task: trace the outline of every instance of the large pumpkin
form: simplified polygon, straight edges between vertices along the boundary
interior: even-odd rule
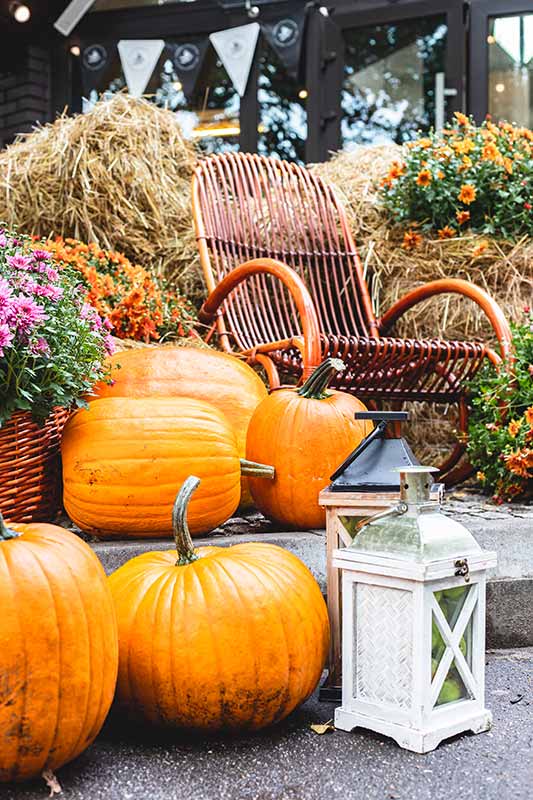
[[[45,769],[53,770],[73,759],[89,746],[100,730],[113,699],[118,667],[117,631],[113,603],[105,574],[95,554],[79,537],[59,527],[45,524],[12,524],[8,529],[0,518],[0,781],[21,780],[37,776]]]
[[[177,551],[144,553],[122,566],[109,578],[117,612],[120,651],[117,699],[130,713],[153,723],[204,730],[261,728],[284,718],[312,693],[321,675],[328,649],[329,631],[327,611],[320,589],[307,568],[293,555],[272,544],[246,543],[228,547],[206,547],[194,551],[186,525],[185,511],[188,498],[198,484],[198,478],[188,478],[177,497],[174,515]]]
[[[160,397],[143,399],[107,398],[91,401],[88,409],[76,412],[69,420],[64,430],[61,448],[63,466],[64,506],[71,519],[84,531],[107,537],[127,536],[156,537],[171,533],[171,512],[176,491],[192,468],[202,478],[202,487],[191,505],[191,529],[194,536],[208,532],[229,518],[239,504],[241,467],[236,437],[225,415],[212,405],[196,399],[181,397],[168,398]]]
[[[275,467],[276,475],[274,481],[263,482],[250,478],[250,486],[255,503],[265,515],[283,525],[304,529],[325,527],[325,512],[318,504],[318,493],[330,483],[330,476],[371,429],[371,422],[354,420],[354,412],[366,410],[365,406],[353,396],[339,391],[327,390],[328,383],[334,373],[345,368],[340,360],[331,358],[324,361],[300,388],[285,388],[275,391],[258,406],[250,421],[247,440],[247,457],[254,460],[264,460]]]
[[[110,357],[112,385],[99,384],[95,390],[98,397],[116,397],[139,398],[174,396],[189,396],[212,403],[226,415],[235,432],[240,456],[245,457],[247,427],[253,412],[257,406],[267,395],[267,389],[257,373],[247,364],[233,356],[209,349],[176,347],[151,347],[120,352]],[[246,477],[243,481],[243,502],[250,502]]]

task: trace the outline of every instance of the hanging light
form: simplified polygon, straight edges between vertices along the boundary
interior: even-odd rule
[[[9,7],[9,11],[17,23],[25,23],[29,21],[31,17],[31,9],[26,5],[22,3],[18,2],[12,2]]]
[[[81,52],[80,47],[77,45],[72,45],[70,48],[70,53],[75,57],[79,57]]]

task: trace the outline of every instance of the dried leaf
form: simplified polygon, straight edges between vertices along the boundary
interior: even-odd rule
[[[62,793],[62,788],[57,778],[54,773],[50,770],[44,770],[41,775],[50,790],[49,797],[53,797],[54,795]]]
[[[332,719],[325,723],[316,723],[310,725],[310,729],[318,735],[322,735],[335,730]]]

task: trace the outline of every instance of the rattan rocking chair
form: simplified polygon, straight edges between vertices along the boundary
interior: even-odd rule
[[[205,158],[194,172],[192,191],[194,220],[201,261],[209,295],[200,312],[200,321],[210,327],[209,336],[217,331],[222,348],[265,368],[272,389],[280,386],[280,375],[307,376],[326,355],[340,357],[347,366],[332,385],[374,405],[387,401],[396,406],[405,401],[428,401],[434,403],[455,403],[459,406],[458,429],[466,435],[468,414],[465,386],[487,357],[495,363],[510,356],[511,332],[501,308],[485,291],[462,279],[441,279],[416,288],[392,306],[380,319],[376,318],[362,268],[344,211],[332,188],[307,169],[278,159],[231,153]],[[446,341],[439,339],[401,339],[386,335],[400,316],[421,301],[441,293],[455,293],[471,299],[482,308],[494,330],[501,356],[482,342]],[[467,476],[469,467],[461,462],[465,447],[463,434],[440,469],[440,479],[450,484]]]

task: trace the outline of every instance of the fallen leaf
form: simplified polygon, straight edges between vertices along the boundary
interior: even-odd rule
[[[322,735],[335,730],[332,719],[325,723],[318,723],[310,725],[310,729],[318,735]]]
[[[62,788],[57,778],[54,773],[50,770],[44,770],[42,773],[42,777],[45,782],[50,790],[49,797],[53,797],[54,795],[62,793]]]

